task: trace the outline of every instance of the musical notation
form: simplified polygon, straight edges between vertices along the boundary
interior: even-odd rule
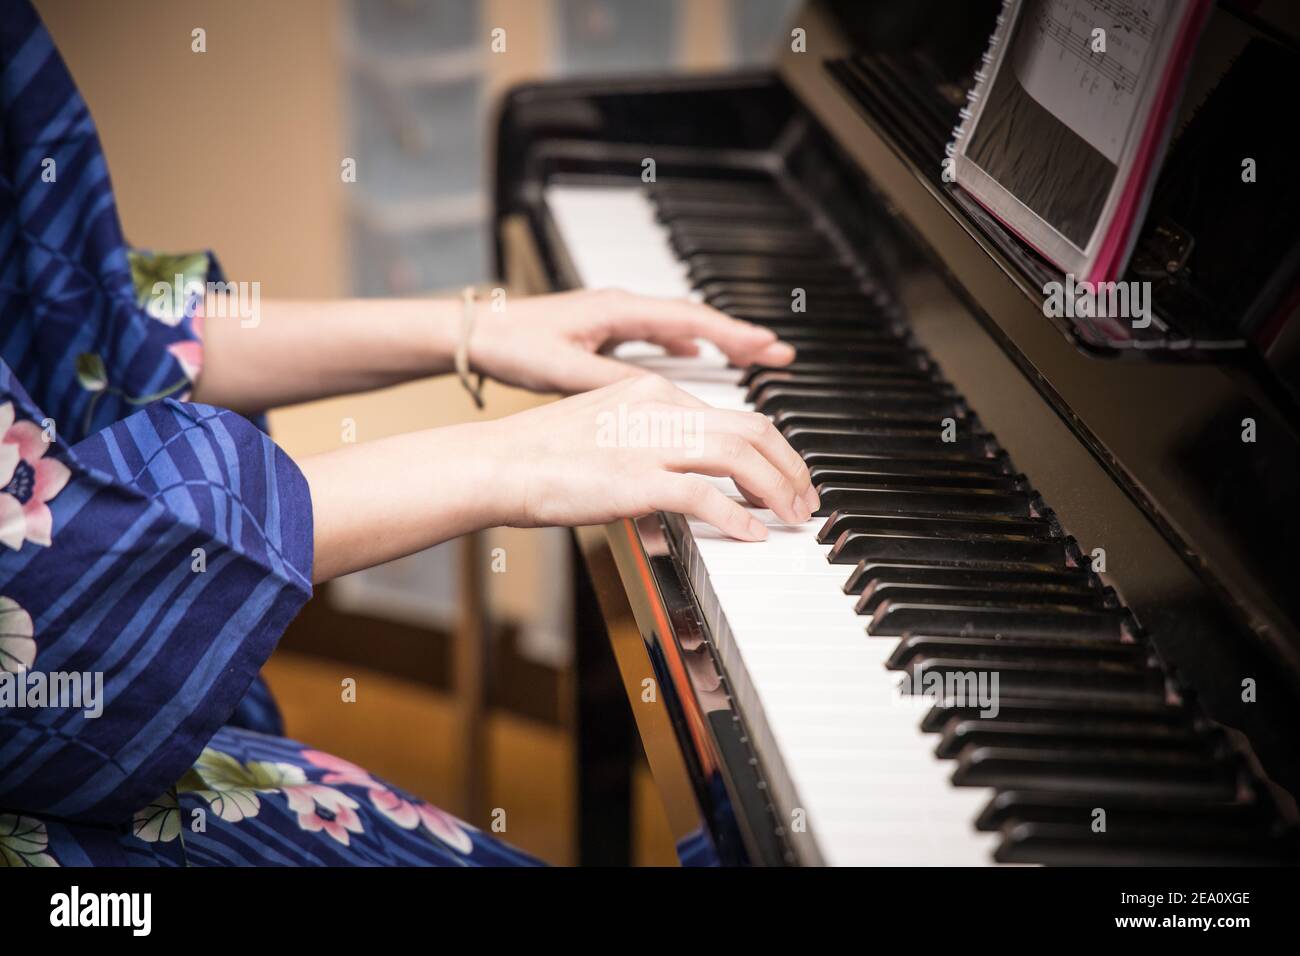
[[[1120,147],[1139,100],[1150,58],[1158,40],[1164,16],[1163,0],[1029,0],[1014,54],[1016,75],[1027,92],[1113,162],[1117,162]],[[1094,50],[1094,30],[1104,30],[1105,49]]]
[[[1142,52],[1131,40],[1135,35],[1145,47],[1152,37],[1153,29],[1149,11],[1139,6],[1114,0],[1092,3],[1072,3],[1067,1],[1042,3],[1036,11],[1035,21],[1030,24],[1041,36],[1059,44],[1061,57],[1072,56],[1086,69],[1097,75],[1083,78],[1096,84],[1102,78],[1110,79],[1117,90],[1132,93],[1136,88],[1139,74],[1125,62]],[[1093,49],[1093,30],[1098,28],[1106,30],[1106,49],[1100,52]],[[1103,11],[1110,19],[1099,23],[1091,17],[1097,11]]]

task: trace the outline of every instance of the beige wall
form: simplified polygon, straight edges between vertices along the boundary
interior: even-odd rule
[[[334,296],[345,290],[344,201],[340,179],[340,94],[334,37],[336,5],[328,0],[276,0],[272,2],[205,0],[37,0],[36,4],[90,106],[104,144],[124,227],[132,244],[172,251],[211,247],[233,278],[261,282],[264,296]],[[207,30],[207,53],[191,52],[191,31],[197,26]]]

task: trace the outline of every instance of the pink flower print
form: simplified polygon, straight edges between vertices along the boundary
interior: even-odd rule
[[[314,765],[330,771],[321,777],[323,783],[338,785],[351,785],[366,789],[372,805],[396,824],[404,829],[414,829],[419,823],[419,817],[415,807],[411,802],[405,800],[374,778],[364,769],[341,758],[315,750],[303,751],[304,758]]]
[[[330,771],[321,777],[322,783],[360,786],[366,788],[383,788],[382,784],[372,778],[369,773],[362,768],[348,761],[330,754],[314,750],[304,750],[302,756],[315,766]]]
[[[50,546],[52,537],[52,514],[47,504],[64,488],[71,476],[70,470],[61,461],[45,457],[49,447],[36,423],[26,420],[16,420],[13,402],[0,403],[0,543],[18,551],[27,540],[42,546]]]
[[[470,854],[473,848],[472,841],[462,824],[457,818],[426,803],[419,803],[416,809],[425,828],[437,839],[463,854]]]
[[[420,819],[416,805],[391,790],[384,788],[369,790],[369,796],[373,806],[398,826],[404,829],[411,830],[418,826]]]
[[[431,835],[465,855],[472,852],[472,840],[458,819],[424,802],[408,800],[373,778],[366,770],[341,758],[315,750],[305,750],[302,756],[312,764],[328,771],[321,779],[323,783],[338,785],[352,785],[366,789],[372,805],[396,825],[404,829],[414,829],[422,823]]]
[[[357,810],[359,803],[336,789],[319,784],[301,784],[283,788],[290,809],[297,814],[299,827],[308,832],[324,832],[344,846],[350,843],[349,833],[360,834],[364,831]]]
[[[167,346],[167,351],[176,359],[189,382],[193,384],[197,379],[202,366],[203,354],[203,325],[202,301],[200,300],[197,310],[190,320],[196,339],[175,342]],[[178,397],[181,402],[189,399],[188,390]]]

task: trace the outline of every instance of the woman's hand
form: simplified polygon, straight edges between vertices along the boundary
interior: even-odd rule
[[[596,524],[661,510],[694,516],[737,538],[751,541],[766,538],[765,526],[701,475],[732,478],[751,504],[768,508],[783,522],[805,522],[819,505],[804,462],[763,414],[711,409],[658,376],[645,374],[502,419],[403,434],[308,457],[299,463],[311,489],[315,543],[314,580],[318,582],[406,555],[472,531],[495,526],[574,526]]]
[[[487,445],[498,460],[505,509],[501,522],[515,526],[576,526],[596,524],[657,511],[678,512],[705,521],[731,537],[759,541],[768,535],[765,526],[701,475],[734,479],[743,496],[756,506],[768,508],[783,522],[802,523],[820,506],[802,458],[763,414],[710,408],[659,376],[646,374],[483,425],[490,432]]]
[[[205,308],[203,360],[192,399],[248,413],[329,396],[364,391],[452,371],[461,333],[462,303],[455,299],[361,299],[315,302],[267,299],[247,322],[240,319],[228,297],[210,293]],[[788,364],[795,352],[762,327],[734,320],[707,306],[684,300],[655,299],[614,291],[587,291],[507,300],[505,311],[497,312],[486,302],[479,305],[469,351],[472,366],[478,371],[503,382],[545,392],[577,393],[644,372],[599,353],[623,341],[644,340],[660,344],[676,355],[694,355],[697,338],[712,341],[736,364]]]
[[[684,356],[697,354],[697,338],[712,342],[736,365],[785,365],[794,358],[794,350],[765,328],[731,318],[709,306],[682,299],[653,298],[610,289],[564,293],[508,300],[503,312],[494,312],[485,304],[480,305],[469,349],[471,366],[495,380],[540,392],[579,393],[644,373],[638,368],[601,354],[624,341],[647,341],[661,346],[670,354]]]

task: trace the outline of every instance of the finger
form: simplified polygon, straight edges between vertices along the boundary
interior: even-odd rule
[[[764,364],[786,364],[794,358],[794,349],[785,343],[780,343],[773,332],[760,326],[732,318],[709,306],[686,299],[670,299],[640,296],[628,296],[622,300],[618,310],[610,320],[610,334],[623,338],[702,338],[712,342],[736,365],[755,364],[761,355]]]
[[[593,390],[625,380],[648,376],[647,370],[625,362],[575,348],[568,353],[561,366],[556,372],[556,378],[564,383],[566,393],[574,394]]]
[[[736,435],[751,443],[772,465],[786,477],[811,513],[820,508],[820,502],[811,482],[809,470],[799,453],[793,449],[768,417],[760,413],[712,409],[705,413],[702,427],[706,433]]]
[[[663,348],[669,355],[683,357],[693,357],[699,355],[700,351],[698,343],[695,339],[683,339],[658,336],[649,337],[648,341]]]
[[[739,504],[702,479],[690,476],[665,472],[660,474],[651,495],[651,509],[680,513],[708,523],[726,535],[743,540],[752,541],[764,540],[767,536],[767,528]]]
[[[783,366],[792,362],[796,356],[796,349],[788,343],[781,341],[772,343],[761,350],[749,360],[749,364],[768,366]]]
[[[802,523],[810,517],[811,513],[790,478],[780,472],[773,464],[742,436],[733,434],[686,435],[693,439],[679,448],[670,449],[665,456],[665,465],[676,471],[687,471],[718,477],[731,478],[747,489],[780,519],[788,523]]]
[[[653,413],[678,413],[682,407],[704,410],[713,407],[658,374],[647,374],[644,378],[632,380],[630,387],[636,390],[636,397],[650,404],[643,410]]]
[[[765,506],[758,495],[750,491],[738,482],[736,482],[737,489],[750,505],[756,508],[764,508]]]

